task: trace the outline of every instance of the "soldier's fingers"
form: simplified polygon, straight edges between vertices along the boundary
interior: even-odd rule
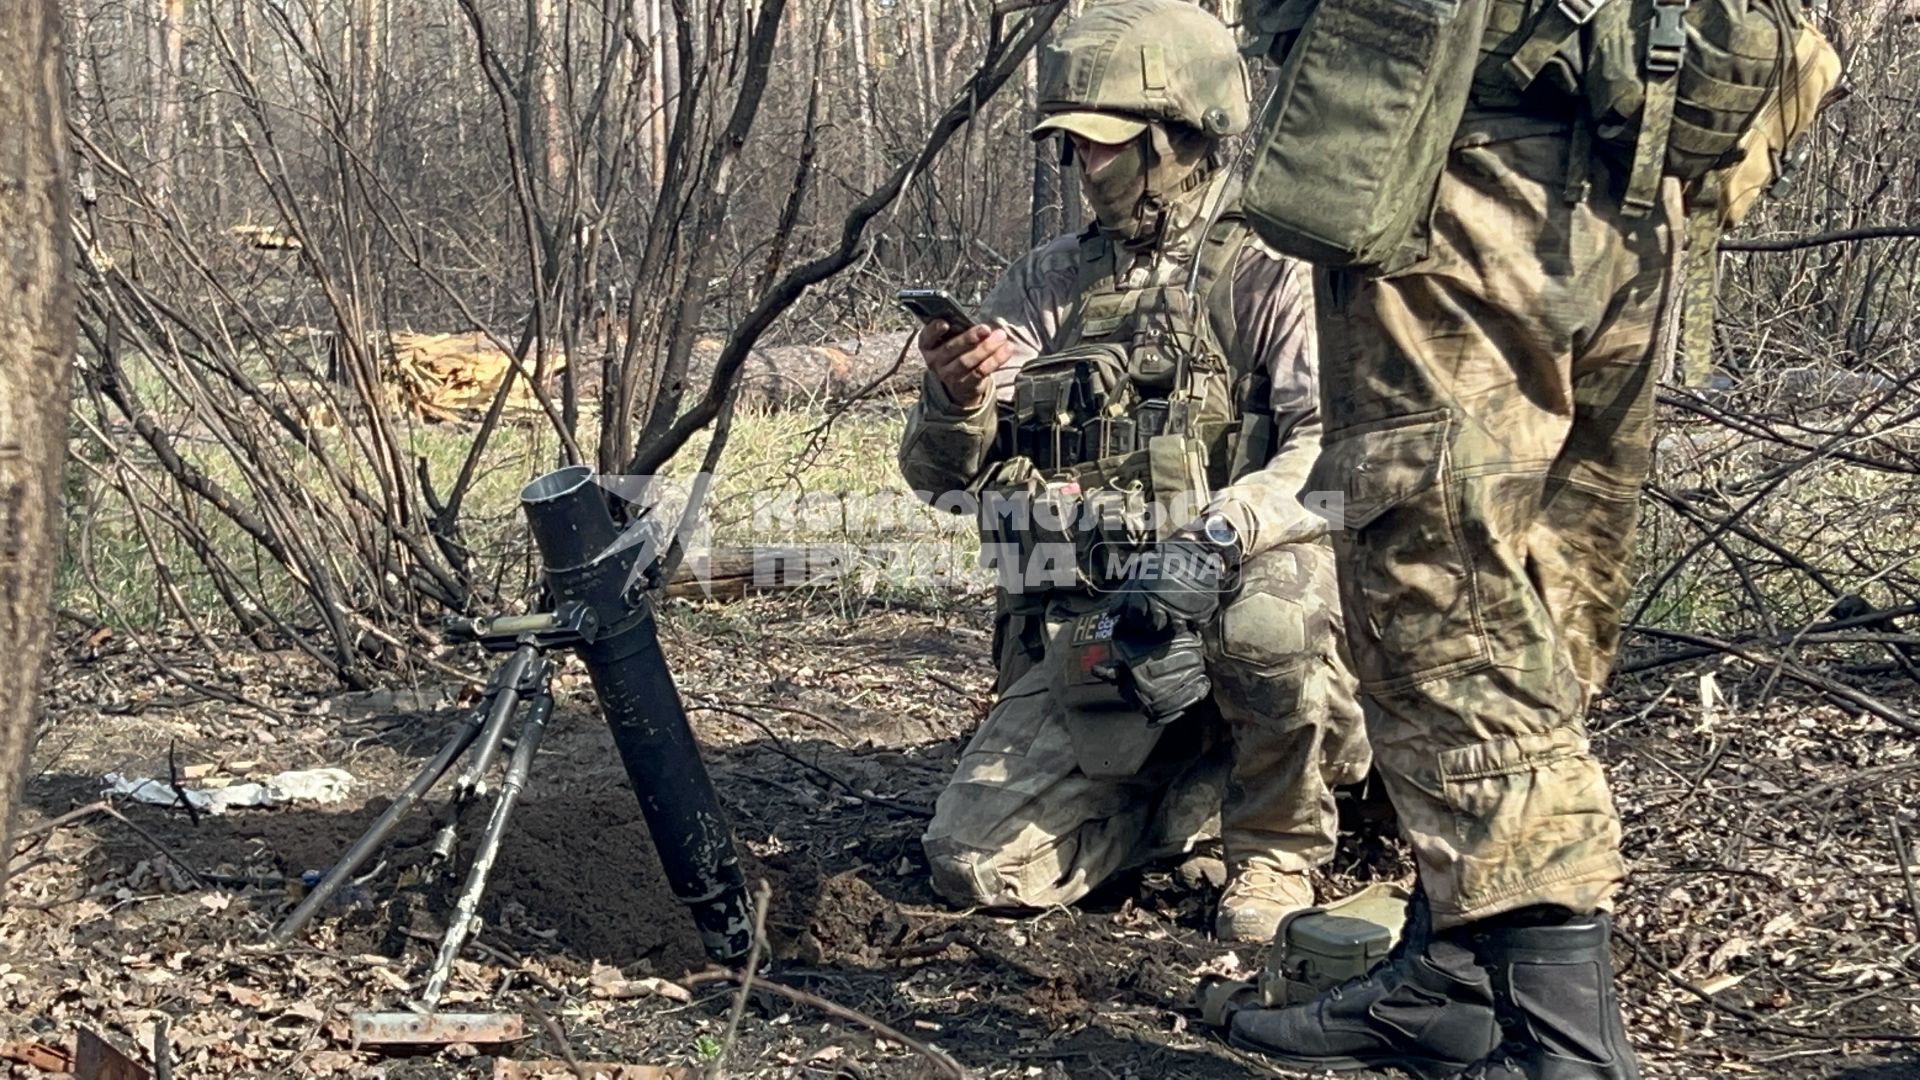
[[[917,346],[923,354],[932,352],[953,336],[947,323],[943,320],[935,319],[923,324],[917,336]]]
[[[982,337],[986,336],[986,329],[979,327],[971,327],[963,331],[947,336],[930,348],[924,350],[928,363],[937,368],[949,366],[958,358],[973,348],[978,336]]]
[[[957,398],[970,399],[977,396],[982,378],[969,369],[954,365],[932,368],[936,377],[940,379]]]
[[[975,368],[975,372],[983,376],[989,376],[1012,360],[1013,356],[1012,343],[1003,336],[996,347],[987,347],[987,354]]]
[[[959,337],[969,342],[964,350],[955,352],[947,362],[953,371],[977,371],[993,357],[996,352],[1010,347],[1006,333],[1002,330],[975,327]]]

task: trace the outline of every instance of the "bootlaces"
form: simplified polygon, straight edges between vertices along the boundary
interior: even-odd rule
[[[1250,885],[1261,883],[1284,883],[1294,879],[1301,879],[1303,875],[1258,863],[1249,863],[1239,868],[1234,877],[1236,881],[1243,881]]]
[[[1494,992],[1496,1017],[1502,1033],[1502,1041],[1484,1058],[1470,1066],[1457,1080],[1495,1080],[1499,1077],[1514,1073],[1525,1075],[1526,1071],[1522,1060],[1528,1049],[1528,1043],[1512,1034],[1524,1022],[1518,1014],[1508,993],[1496,985]],[[1504,1070],[1495,1074],[1495,1069]]]

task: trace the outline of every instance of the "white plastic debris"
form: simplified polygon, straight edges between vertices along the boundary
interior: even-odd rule
[[[281,792],[286,800],[327,804],[344,801],[358,782],[356,778],[345,770],[337,768],[318,768],[312,769],[280,772],[266,783]]]
[[[328,804],[343,801],[358,782],[352,774],[336,767],[282,772],[263,782],[246,782],[223,787],[201,789],[182,786],[177,790],[167,782],[151,778],[129,778],[116,773],[108,773],[102,778],[107,787],[105,794],[125,796],[139,802],[164,806],[177,805],[183,796],[198,811],[218,816],[234,808],[272,807],[292,802]]]

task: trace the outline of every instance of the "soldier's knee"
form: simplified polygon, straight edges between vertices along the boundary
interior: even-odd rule
[[[1328,561],[1324,550],[1306,545],[1288,545],[1258,555],[1243,568],[1240,592],[1219,616],[1208,644],[1216,662],[1252,678],[1270,682],[1298,682],[1315,660],[1338,653],[1332,609],[1326,590],[1315,587],[1320,562]]]
[[[1017,878],[1017,864],[1008,851],[983,849],[965,844],[949,836],[928,835],[921,840],[929,865],[931,882],[937,892],[950,903],[960,907],[999,908],[1033,906],[1031,902],[1023,899],[1010,887],[1010,878]]]

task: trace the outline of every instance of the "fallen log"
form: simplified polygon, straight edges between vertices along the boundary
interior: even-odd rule
[[[746,406],[773,409],[830,405],[871,394],[915,393],[921,381],[922,365],[906,331],[900,331],[818,345],[781,345],[752,350],[741,372],[739,403]],[[717,338],[703,338],[695,346],[690,367],[692,385],[702,386],[710,379],[724,342]]]
[[[844,561],[828,547],[780,546],[758,546],[747,548],[721,548],[687,555],[664,589],[665,597],[738,601],[750,594],[773,593],[796,588],[828,584],[847,569]]]

